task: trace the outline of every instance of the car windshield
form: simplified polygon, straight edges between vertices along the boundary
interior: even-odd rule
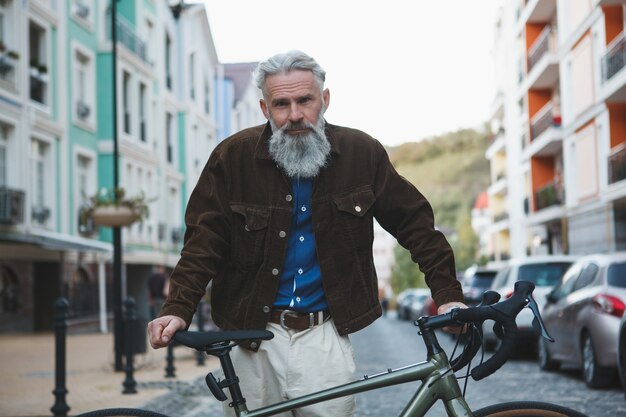
[[[563,274],[571,264],[571,262],[556,262],[552,263],[542,263],[520,266],[518,276],[518,280],[523,281],[528,281],[532,282],[537,286],[552,286],[557,284]]]
[[[609,266],[607,274],[608,274],[608,284],[612,286],[626,288],[626,263],[616,263]]]
[[[496,271],[484,271],[482,272],[477,272],[473,277],[470,282],[470,286],[480,288],[489,288],[496,274]]]

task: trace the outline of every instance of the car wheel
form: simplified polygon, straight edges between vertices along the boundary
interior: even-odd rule
[[[598,364],[596,359],[597,357],[594,345],[589,334],[587,333],[583,335],[582,346],[582,361],[583,375],[586,385],[591,388],[604,388],[610,386],[611,380],[610,369],[603,367]]]
[[[551,356],[549,352],[546,340],[542,337],[539,337],[537,345],[537,351],[538,363],[541,370],[546,371],[553,371],[558,370],[560,366],[559,362],[554,360]]]

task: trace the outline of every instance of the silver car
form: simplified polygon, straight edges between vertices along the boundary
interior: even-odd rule
[[[559,281],[565,272],[578,257],[568,255],[544,255],[515,258],[508,261],[507,265],[498,272],[492,283],[491,290],[498,292],[503,300],[511,296],[513,292],[514,286],[517,281],[529,281],[535,284],[533,295],[540,310],[545,302],[545,297]],[[530,309],[524,308],[515,319],[518,327],[518,347],[525,348],[530,346],[533,351],[537,344],[538,335],[532,326],[534,316]],[[483,335],[484,347],[486,351],[491,351],[496,347],[500,340],[495,334],[492,321],[485,321],[483,325]]]
[[[548,296],[542,314],[547,329],[554,339],[554,343],[539,341],[538,357],[540,368],[544,370],[556,370],[562,362],[581,366],[585,383],[592,388],[603,388],[614,384],[618,361],[618,339],[620,320],[624,313],[624,303],[626,299],[626,252],[619,253],[589,255],[581,258],[566,272],[560,282]]]

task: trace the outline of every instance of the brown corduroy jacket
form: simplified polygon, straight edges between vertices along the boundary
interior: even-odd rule
[[[189,324],[208,283],[212,280],[211,299],[213,319],[221,329],[265,329],[278,288],[280,273],[286,252],[293,205],[289,179],[270,157],[268,149],[271,127],[267,124],[241,131],[219,144],[210,157],[188,202],[185,239],[181,257],[171,276],[169,296],[160,315],[174,314],[182,318]],[[453,301],[463,301],[461,287],[456,278],[453,252],[445,237],[435,229],[432,208],[423,195],[393,169],[383,145],[361,131],[327,124],[325,130],[331,145],[331,154],[327,165],[314,180],[311,203],[317,254],[320,263],[324,292],[337,329],[343,335],[363,329],[381,315],[372,250],[374,218],[406,248],[424,273],[437,305]]]

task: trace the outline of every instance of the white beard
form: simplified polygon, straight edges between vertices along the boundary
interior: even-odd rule
[[[324,131],[323,108],[315,125],[304,121],[301,123],[295,123],[287,122],[282,128],[278,129],[270,117],[270,122],[273,132],[272,136],[269,141],[269,152],[273,159],[285,172],[290,177],[312,178],[318,175],[320,169],[326,165],[331,148]],[[305,127],[311,129],[310,133],[299,135],[291,135],[284,132],[289,129],[296,129]]]

